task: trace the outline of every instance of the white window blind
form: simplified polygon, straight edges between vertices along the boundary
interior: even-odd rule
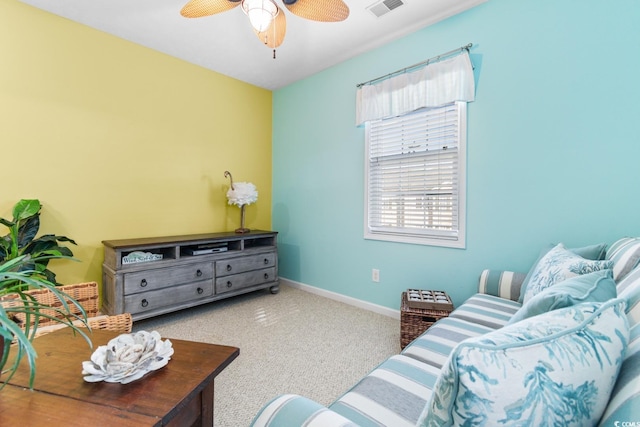
[[[466,102],[456,102],[440,107],[423,109],[397,117],[368,122],[367,129],[367,180],[366,223],[365,237],[377,239],[429,244],[434,241],[441,246],[464,247],[464,201],[466,126]]]

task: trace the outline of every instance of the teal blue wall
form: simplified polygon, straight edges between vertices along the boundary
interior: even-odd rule
[[[448,290],[457,305],[475,291],[479,274],[483,268],[528,270],[543,245],[560,241],[570,246],[612,241],[624,235],[640,235],[640,137],[640,3],[636,0],[492,0],[471,10],[274,92],[273,155],[273,228],[279,231],[281,277],[392,308],[398,308],[400,292],[410,287]],[[363,240],[363,163],[364,129],[353,126],[356,84],[469,43],[475,44],[470,53],[476,68],[476,101],[468,106],[467,248],[463,250]],[[380,269],[380,283],[371,282],[371,268]]]

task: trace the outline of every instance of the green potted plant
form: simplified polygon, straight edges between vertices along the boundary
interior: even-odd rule
[[[47,267],[50,259],[73,259],[71,251],[67,248],[60,246],[58,242],[75,242],[63,236],[46,235],[36,239],[39,226],[39,215],[41,206],[38,200],[22,200],[14,206],[12,222],[0,218],[1,223],[9,228],[9,234],[0,239],[0,378],[3,387],[16,371],[21,360],[26,356],[30,370],[30,386],[32,387],[36,372],[36,352],[31,342],[36,336],[39,319],[43,317],[68,326],[83,336],[91,347],[91,342],[81,327],[88,327],[86,313],[79,303],[56,287],[55,276]],[[29,293],[28,289],[47,289],[61,302],[61,307],[53,307],[41,303]],[[74,314],[69,305],[74,305],[79,308],[80,314]],[[12,300],[12,304],[1,304],[8,299]],[[16,354],[12,359],[9,354]]]
[[[8,227],[9,233],[0,239],[0,263],[24,255],[30,255],[29,259],[25,259],[24,264],[21,268],[33,271],[43,276],[50,282],[56,284],[56,275],[47,267],[51,257],[63,257],[70,258],[74,255],[69,248],[60,244],[66,242],[76,245],[75,241],[65,236],[58,236],[51,234],[46,234],[36,238],[40,227],[40,212],[42,207],[38,199],[22,199],[13,206],[13,220],[0,218],[0,223]]]

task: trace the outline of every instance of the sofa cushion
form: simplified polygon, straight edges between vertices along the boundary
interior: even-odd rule
[[[454,349],[437,382],[429,404],[425,408],[419,422],[425,426],[475,425],[592,425],[599,420],[604,411],[620,367],[627,345],[629,330],[624,311],[625,303],[621,298],[604,303],[586,303],[545,313],[505,327],[481,337],[466,340]]]
[[[352,421],[358,426],[381,425],[403,427],[414,427],[421,413],[429,398],[440,373],[440,369],[432,365],[421,362],[415,359],[401,354],[390,357],[360,381],[332,404],[328,407],[334,412]],[[307,425],[292,422],[289,426]]]
[[[606,410],[599,426],[620,426],[622,422],[627,421],[631,422],[640,420],[640,294],[640,268],[636,268],[624,277],[618,285],[618,291],[619,297],[625,299],[627,303],[626,313],[630,328],[630,336],[627,350],[621,370]]]
[[[618,377],[605,412],[600,422],[599,426],[622,426],[621,422],[640,421],[640,415],[638,411],[640,411],[640,325],[636,324],[631,328],[630,333],[629,343],[623,364]]]
[[[414,340],[403,350],[401,354],[431,365],[439,369],[443,366],[452,350],[461,342],[468,338],[475,337],[491,332],[496,329],[450,316],[439,320],[424,333]]]
[[[478,292],[484,294],[496,296],[514,301],[518,301],[520,296],[521,288],[527,274],[503,270],[494,270],[486,269],[481,272],[478,287]]]
[[[640,267],[636,267],[617,284],[618,296],[626,301],[627,305],[626,312],[628,322],[630,326],[630,334],[629,343],[622,367],[605,413],[599,426],[614,426],[619,425],[623,421],[640,421],[640,298]]]
[[[456,318],[465,320],[474,324],[486,326],[494,330],[506,325],[514,314],[521,308],[522,304],[511,300],[485,294],[478,293],[469,298],[449,315],[450,318]]]
[[[624,277],[636,267],[640,261],[640,238],[624,237],[613,243],[607,251],[606,259],[613,262],[614,281],[618,282],[621,281]]]
[[[637,292],[640,287],[640,268],[636,268],[625,276],[623,279],[617,282],[617,290],[618,294],[626,294],[628,295]]]
[[[329,425],[337,427],[358,427],[353,422],[347,419],[325,407],[307,398],[301,396],[290,394],[285,394],[277,397],[263,407],[255,417],[251,425],[253,427],[263,426],[268,425],[272,427],[281,426],[290,426],[325,427]]]
[[[566,249],[563,244],[559,244],[542,257],[535,267],[527,284],[523,299],[524,304],[532,297],[548,287],[572,277],[597,271],[610,268],[614,262],[605,260],[599,261],[586,259]]]
[[[604,260],[606,257],[606,252],[607,246],[604,242],[599,244],[589,245],[584,247],[570,248],[568,250],[579,256],[589,260],[595,260],[593,261]],[[538,257],[525,277],[521,287],[521,290],[517,301],[522,303],[523,301],[527,286],[540,260],[552,249],[558,245],[556,244],[550,244],[541,250]]]
[[[509,321],[509,324],[553,310],[571,306],[585,302],[604,302],[617,297],[616,285],[612,277],[612,271],[608,269],[573,277],[548,288],[542,291],[528,300],[514,315]]]

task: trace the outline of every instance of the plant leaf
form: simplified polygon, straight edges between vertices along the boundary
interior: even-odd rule
[[[40,224],[39,214],[36,214],[35,216],[27,218],[26,221],[20,221],[19,224],[17,239],[19,248],[22,248],[26,246],[34,239],[37,234],[39,230]]]
[[[67,242],[71,243],[75,245],[77,245],[77,244],[74,240],[69,238],[65,236],[55,236],[59,242]]]
[[[69,258],[63,255],[40,257],[33,257],[29,255],[21,255],[15,258],[0,263],[0,296],[17,293],[18,297],[16,301],[22,304],[6,308],[0,304],[0,334],[5,340],[5,347],[15,339],[16,345],[9,348],[17,352],[9,367],[4,366],[7,362],[6,355],[10,352],[5,350],[0,364],[9,374],[2,379],[3,384],[0,388],[13,377],[21,360],[27,356],[30,372],[29,387],[33,388],[36,371],[35,359],[37,355],[31,343],[37,331],[37,324],[41,318],[51,319],[72,328],[75,333],[79,333],[92,348],[91,341],[86,333],[88,326],[86,312],[81,304],[62,291],[57,288],[54,282],[48,280],[32,269],[41,267],[38,262],[44,259]],[[63,307],[53,307],[41,303],[33,296],[21,291],[25,284],[37,289],[48,289],[60,302]],[[8,313],[21,313],[26,317],[25,330],[21,328]],[[71,309],[71,305],[78,306],[80,313],[74,314]],[[80,321],[82,328],[74,324],[73,321]]]
[[[22,199],[14,206],[13,210],[14,222],[17,222],[35,215],[40,211],[41,207],[39,200],[35,199]]]

